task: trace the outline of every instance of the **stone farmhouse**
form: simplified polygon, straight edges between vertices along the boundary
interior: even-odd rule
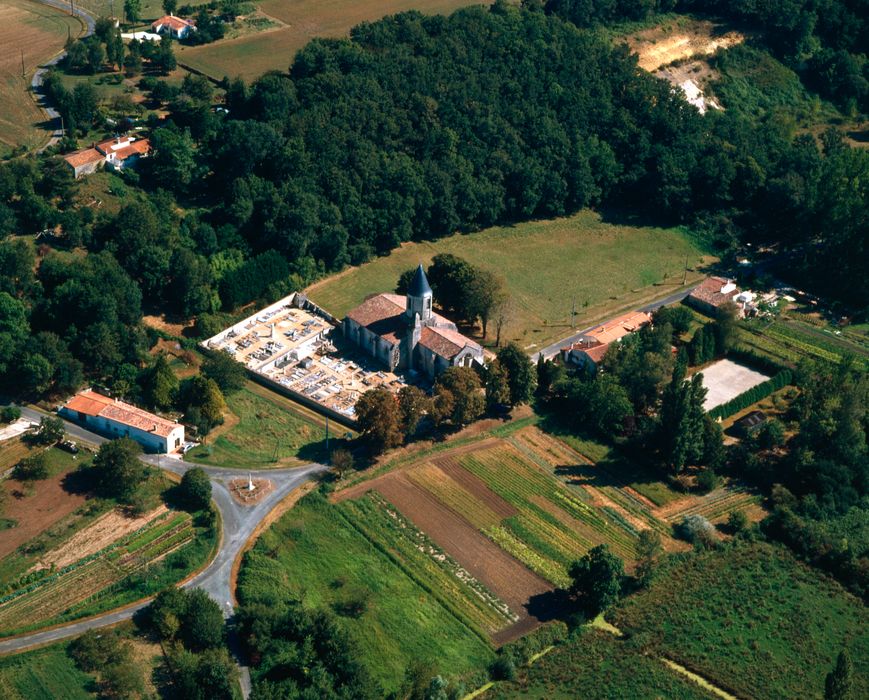
[[[401,370],[420,373],[432,379],[450,366],[482,366],[485,361],[482,347],[459,332],[455,324],[433,311],[433,293],[421,264],[419,265],[411,282],[406,296],[384,293],[373,296],[347,314],[342,325],[345,340],[376,360],[390,371]]]
[[[617,342],[628,335],[651,323],[651,314],[640,311],[628,313],[613,319],[590,330],[569,346],[561,348],[561,358],[564,363],[594,371],[605,355],[612,343]]]
[[[749,291],[741,291],[733,281],[725,278],[713,276],[708,278],[694,288],[686,299],[688,304],[704,314],[711,316],[717,316],[723,306],[729,303],[735,304],[741,316],[749,316],[755,314],[757,310],[755,303],[755,294]]]
[[[113,438],[128,437],[136,441],[148,452],[165,453],[174,452],[182,446],[185,438],[184,426],[119,400],[104,396],[87,388],[74,396],[57,411],[62,416],[97,432]]]
[[[96,144],[91,148],[79,150],[64,156],[64,160],[72,170],[76,179],[93,172],[102,167],[108,167],[112,169],[121,170],[134,165],[140,157],[147,157],[150,151],[150,143],[147,138],[139,139],[129,136],[123,136],[104,140]]]

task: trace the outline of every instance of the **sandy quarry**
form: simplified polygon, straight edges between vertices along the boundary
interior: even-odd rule
[[[679,27],[661,26],[639,32],[629,37],[626,41],[631,50],[639,55],[639,67],[651,72],[675,62],[698,56],[708,56],[714,54],[718,49],[731,47],[743,42],[746,35],[736,31],[724,31],[722,26],[706,20],[697,20]]]

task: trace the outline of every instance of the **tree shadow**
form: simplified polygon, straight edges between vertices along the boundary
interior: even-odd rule
[[[524,606],[530,616],[541,622],[547,622],[555,620],[564,620],[575,611],[575,605],[567,591],[563,589],[556,589],[532,596]]]

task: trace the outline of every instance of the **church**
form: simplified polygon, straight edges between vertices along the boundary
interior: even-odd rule
[[[482,347],[459,332],[455,324],[433,311],[433,294],[422,266],[419,265],[409,286],[406,296],[386,293],[374,295],[347,314],[342,324],[343,333],[345,340],[379,361],[391,371],[399,370],[416,371],[431,379],[450,366],[471,366],[484,364],[484,353]]]

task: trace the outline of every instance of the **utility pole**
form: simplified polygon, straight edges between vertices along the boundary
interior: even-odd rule
[[[26,73],[25,70],[24,60],[23,53],[23,49],[20,49],[21,61],[21,75],[22,79],[25,78]]]
[[[682,285],[684,286],[687,282],[688,262],[688,255],[686,252],[684,271],[683,277],[683,281]]]
[[[331,463],[329,448],[329,419],[326,415],[325,431],[325,435],[326,453],[327,463]]]
[[[574,328],[576,327],[575,321],[576,311],[576,298],[574,295],[571,314],[571,327]]]

